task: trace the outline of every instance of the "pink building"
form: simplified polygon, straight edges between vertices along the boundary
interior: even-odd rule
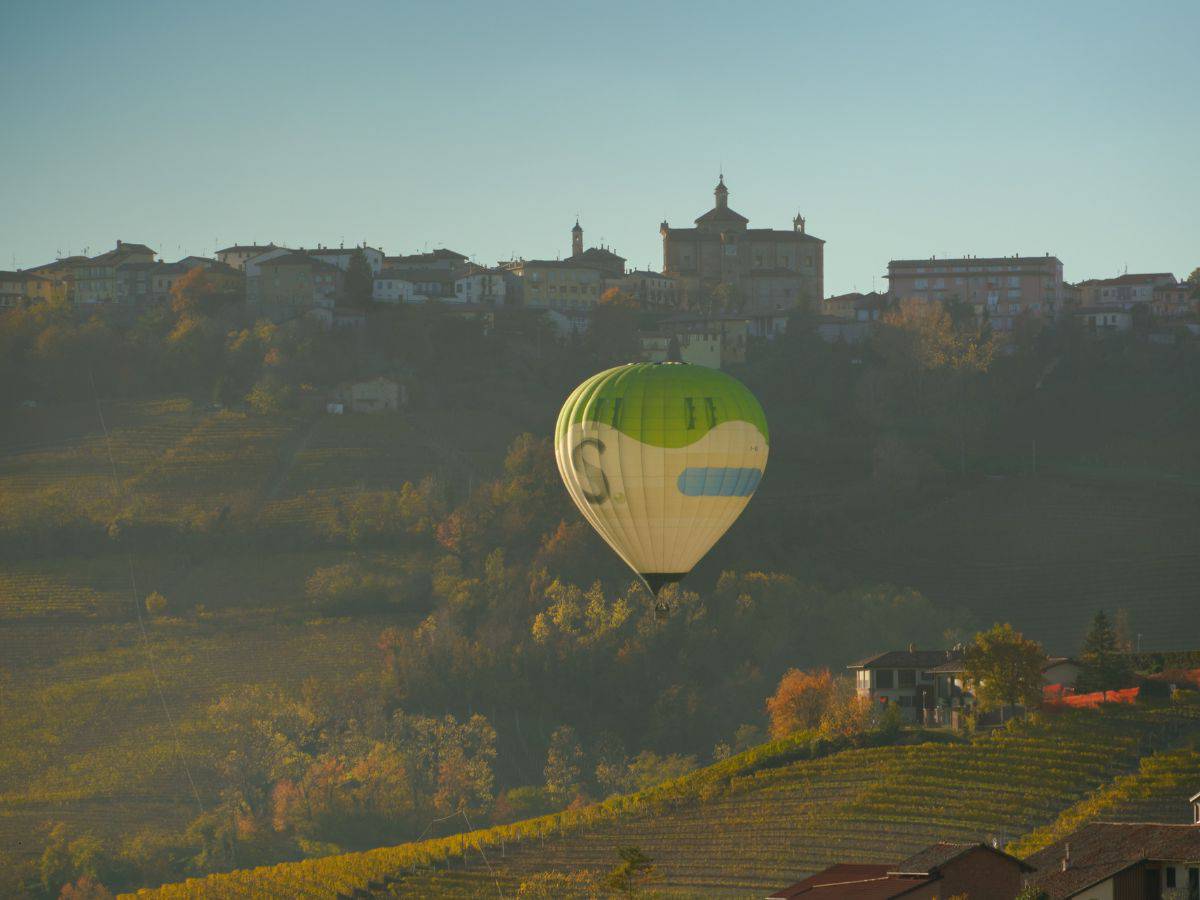
[[[889,294],[894,301],[911,297],[942,301],[956,298],[971,305],[979,316],[987,315],[993,328],[999,331],[1011,330],[1016,320],[1023,315],[1053,319],[1060,313],[1063,303],[1063,266],[1057,258],[1048,254],[1042,257],[965,258],[891,261],[888,266]]]

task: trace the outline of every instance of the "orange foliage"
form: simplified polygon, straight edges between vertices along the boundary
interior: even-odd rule
[[[828,668],[809,673],[794,668],[787,671],[781,679],[775,692],[765,703],[770,720],[770,732],[773,738],[780,738],[799,730],[816,727],[836,694],[836,685]]]

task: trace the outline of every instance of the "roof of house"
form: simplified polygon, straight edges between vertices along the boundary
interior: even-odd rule
[[[418,264],[444,260],[456,260],[460,261],[467,260],[469,256],[444,248],[440,248],[433,251],[423,253],[386,257],[386,262],[393,265],[400,264]]]
[[[625,259],[617,254],[606,248],[591,247],[582,253],[580,258],[586,261],[609,262],[619,262],[624,263]]]
[[[118,241],[117,247],[93,258],[81,257],[77,260],[95,263],[105,263],[117,261],[129,254],[143,254],[147,253],[154,255],[155,251],[145,245]]]
[[[30,280],[43,281],[50,281],[50,279],[30,271],[16,271],[4,270],[0,272],[0,278],[9,281],[26,281]]]
[[[259,245],[255,244],[247,245],[235,245],[215,251],[219,254],[224,253],[240,253],[254,251],[266,251],[271,249],[275,249],[277,245],[270,243],[266,245]]]
[[[949,662],[954,662],[962,654],[953,650],[913,650],[886,651],[876,654],[853,663],[846,668],[855,669],[878,668],[913,668],[930,670]]]
[[[1078,830],[1024,860],[1035,870],[1030,880],[1032,884],[1047,894],[1051,900],[1072,897],[1080,891],[1099,883],[1143,860],[1192,860],[1200,858],[1200,828],[1195,825],[1181,825],[1130,823],[1093,823]],[[1068,843],[1070,847],[1070,862],[1063,872],[1062,863]]]
[[[884,865],[839,863],[770,895],[766,900],[791,900],[791,898],[828,897],[840,900],[886,900],[903,894],[934,881],[934,877],[894,877],[889,874],[890,866]]]
[[[978,257],[947,258],[911,259],[893,260],[889,261],[889,268],[896,267],[906,268],[911,267],[940,268],[949,265],[972,266],[989,266],[1028,265],[1036,263],[1044,265],[1051,262],[1058,263],[1057,257],[1048,255],[1031,257],[1015,255],[1011,257],[998,257],[994,258]]]
[[[41,272],[42,271],[56,271],[62,269],[69,269],[76,264],[87,259],[87,256],[78,255],[74,255],[59,259],[47,264],[37,266],[29,267],[29,271]]]
[[[339,267],[325,261],[309,255],[307,251],[292,251],[284,255],[265,260],[257,265],[263,268],[285,266],[307,266],[334,270],[338,272],[342,271]]]
[[[952,842],[945,841],[935,843],[891,867],[890,874],[920,875],[932,874],[970,851],[982,850],[1013,860],[1023,871],[1033,871],[1033,867],[1012,856],[983,843],[977,842]]]
[[[336,248],[322,247],[315,248],[304,251],[314,256],[349,256],[360,250],[373,250],[380,252],[377,248],[355,246],[347,248],[343,247]]]
[[[1167,279],[1173,284],[1175,280],[1173,273],[1137,273],[1135,274],[1127,274],[1107,279],[1090,279],[1079,283],[1080,286],[1086,285],[1091,286],[1113,286],[1143,284],[1154,284]]]

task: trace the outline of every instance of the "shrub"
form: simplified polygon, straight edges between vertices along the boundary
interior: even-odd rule
[[[156,591],[149,594],[146,598],[145,603],[145,607],[148,613],[154,616],[161,616],[165,614],[169,608],[169,604],[165,596]]]

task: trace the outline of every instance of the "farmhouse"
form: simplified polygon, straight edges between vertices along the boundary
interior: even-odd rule
[[[962,652],[958,650],[919,650],[911,644],[907,650],[883,652],[851,664],[848,668],[855,672],[857,696],[874,702],[897,705],[907,720],[927,724],[954,724],[954,713],[973,705],[974,699],[965,688],[963,679]]]
[[[766,900],[861,898],[865,900],[888,900],[902,897],[906,900],[942,900],[955,896],[968,896],[973,900],[1010,900],[1020,891],[1023,877],[1032,868],[1014,857],[981,843],[938,842],[896,865],[851,864],[839,863],[769,896]]]
[[[1200,797],[1199,793],[1190,798],[1193,808],[1194,824],[1120,823],[1091,823],[1026,859],[1033,870],[1028,883],[1050,900],[1160,900],[1164,898],[1200,898]]]

